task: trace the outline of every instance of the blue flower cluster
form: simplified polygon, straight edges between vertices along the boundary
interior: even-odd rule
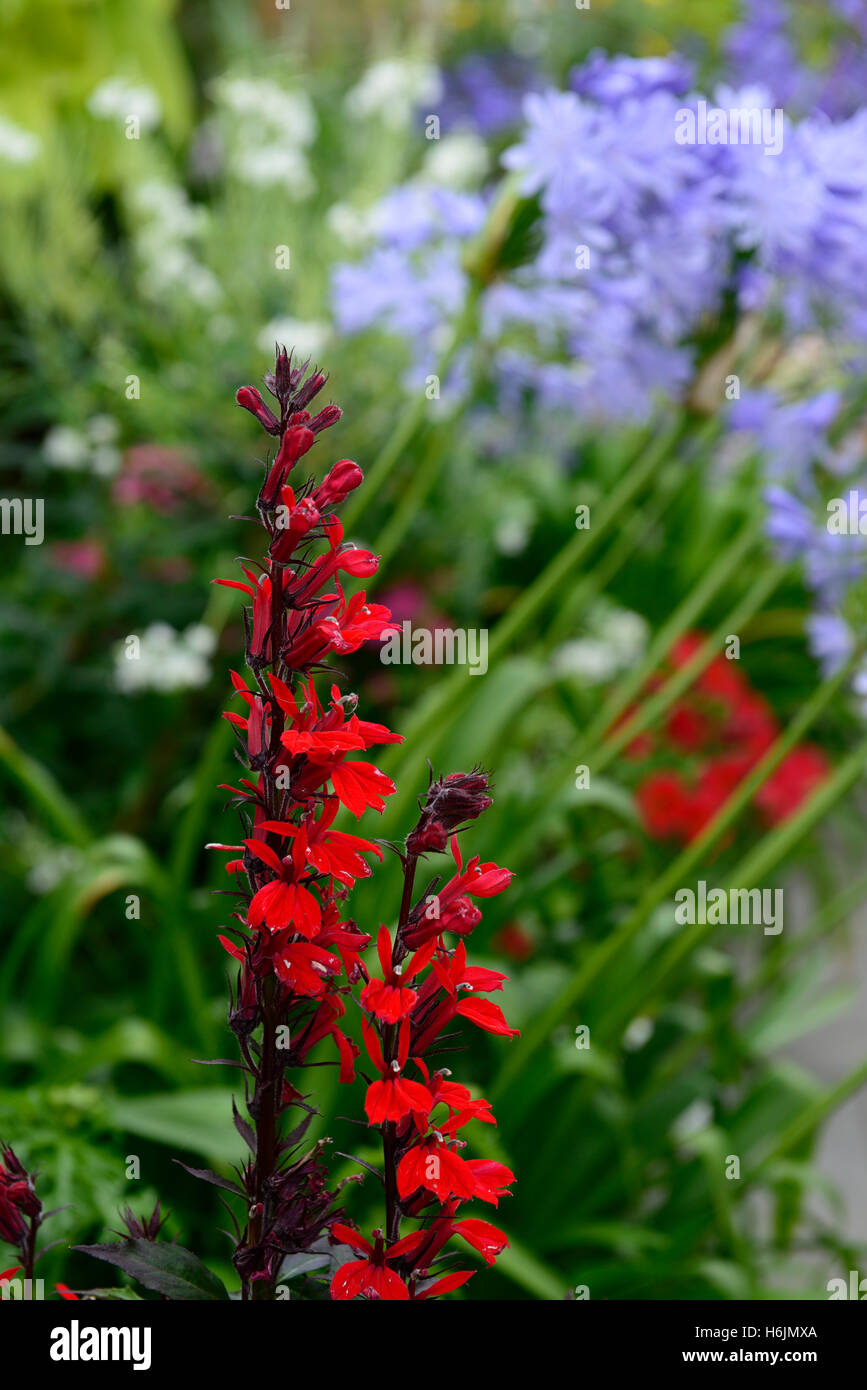
[[[742,436],[762,459],[767,483],[765,494],[767,509],[766,531],[781,561],[799,561],[816,606],[808,622],[809,646],[827,676],[847,661],[854,645],[853,629],[845,614],[852,587],[867,572],[867,492],[864,465],[865,447],[860,424],[837,438],[845,404],[838,390],[826,390],[802,400],[787,401],[778,391],[764,389],[750,392],[733,405],[728,422],[736,437]],[[855,681],[860,693],[867,695],[867,666]],[[861,498],[865,509],[862,533]]]
[[[712,105],[691,92],[689,66],[677,57],[636,59],[596,53],[572,75],[570,90],[528,94],[520,140],[505,151],[503,163],[542,204],[542,246],[532,263],[494,281],[482,297],[482,328],[505,396],[529,392],[546,407],[561,407],[589,423],[646,419],[656,398],[679,398],[693,377],[699,343],[732,297],[743,310],[779,314],[781,330],[793,335],[817,327],[857,351],[867,338],[867,108],[838,122],[821,112],[791,123],[767,88],[716,88],[713,107],[724,116],[753,113],[765,120],[764,137],[738,143],[680,142],[678,131],[683,114]],[[420,178],[392,192],[374,212],[375,245],[360,263],[337,268],[334,299],[338,327],[346,334],[374,327],[405,339],[415,360],[414,380],[434,369],[439,344],[468,292],[463,260],[467,242],[480,231],[491,194],[459,192]]]
[[[696,91],[692,67],[678,55],[638,59],[595,52],[571,75],[566,89],[530,90],[523,100],[523,124],[500,160],[526,198],[538,200],[540,240],[530,260],[493,278],[480,297],[480,331],[503,413],[528,401],[586,427],[648,421],[657,402],[684,400],[710,350],[732,333],[732,315],[760,315],[781,351],[814,335],[838,382],[867,364],[867,6],[863,0],[832,0],[843,34],[820,73],[802,67],[789,22],[790,9],[775,0],[749,0],[743,20],[728,33],[727,52],[740,87],[719,84],[707,100]],[[469,290],[466,249],[484,226],[496,189],[457,192],[421,177],[391,194],[375,211],[375,245],[359,263],[337,268],[334,311],[344,334],[376,328],[406,341],[414,382],[432,372]],[[832,442],[841,402],[837,392],[821,392],[795,404],[768,390],[745,395],[730,417],[732,429],[750,434],[767,467],[768,532],[782,556],[802,556],[817,606],[810,633],[813,650],[828,671],[841,663],[853,643],[843,612],[847,594],[865,561],[863,538],[829,531],[824,506],[829,483],[850,487],[861,463],[860,441]],[[481,133],[500,132],[511,106],[500,91],[476,120]],[[462,120],[473,122],[466,100]]]
[[[776,103],[797,114],[821,112],[838,121],[854,114],[864,103],[867,86],[867,6],[863,0],[829,0],[826,14],[809,0],[787,4],[782,0],[745,0],[743,20],[730,28],[725,46],[729,65],[741,82],[760,83],[768,88]],[[817,19],[823,28],[820,38],[828,56],[819,68],[805,64],[795,31],[815,26]],[[828,19],[834,23],[830,36],[827,31]]]

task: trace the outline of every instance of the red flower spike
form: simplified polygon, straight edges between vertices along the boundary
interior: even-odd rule
[[[478,995],[501,990],[505,975],[468,964],[463,939],[452,954],[443,943],[450,933],[467,936],[482,918],[477,902],[505,890],[511,872],[473,857],[464,867],[455,832],[490,806],[488,775],[478,770],[433,779],[422,806],[422,819],[406,840],[404,901],[394,935],[382,926],[376,943],[382,973],[370,979],[361,957],[370,940],[345,913],[344,900],[358,879],[368,877],[384,852],[373,840],[336,828],[341,807],[355,817],[383,809],[396,786],[364,753],[402,737],[356,713],[357,699],[332,685],[327,705],[316,691],[313,671],[397,630],[388,608],[344,589],[341,582],[374,576],[379,557],[347,542],[334,509],[363,481],[360,467],[345,458],[332,465],[318,485],[289,478],[318,436],[341,418],[339,408],[328,404],[312,416],[307,408],[325,385],[326,375],[278,347],[275,366],[264,381],[280,407],[272,411],[254,387],[242,387],[236,398],[278,442],[257,500],[268,552],[261,564],[246,563],[241,578],[215,581],[243,594],[246,673],[230,673],[239,708],[224,713],[238,735],[237,753],[249,773],[226,788],[243,818],[242,843],[212,844],[234,856],[226,866],[241,886],[240,933],[218,938],[238,971],[229,1014],[251,1080],[248,1107],[254,1131],[251,1155],[240,1172],[249,1214],[233,1255],[246,1298],[271,1297],[286,1252],[310,1249],[326,1230],[356,1254],[332,1277],[331,1299],[429,1300],[459,1289],[474,1272],[457,1270],[430,1280],[427,1269],[447,1240],[460,1236],[490,1262],[505,1245],[503,1233],[477,1217],[457,1217],[457,1205],[474,1197],[494,1205],[513,1177],[503,1165],[462,1158],[460,1131],[473,1121],[495,1124],[490,1105],[441,1070],[430,1073],[422,1054],[447,1023],[469,1022],[490,1032],[514,1036],[497,1005]],[[347,995],[356,987],[363,1012],[362,1041],[375,1072],[363,1102],[369,1124],[380,1127],[388,1170],[386,1225],[371,1241],[347,1224],[324,1185],[319,1148],[290,1163],[281,1136],[281,1110],[309,1104],[294,1070],[312,1063],[338,1065],[340,1083],[353,1082],[359,1049],[343,1029]],[[446,849],[450,840],[457,870],[437,895],[437,920],[428,919],[425,902],[413,903],[412,883],[417,853]],[[439,1202],[443,1212],[409,1235],[400,1231],[402,1220]],[[265,1045],[273,1028],[280,1039],[276,1048]]]

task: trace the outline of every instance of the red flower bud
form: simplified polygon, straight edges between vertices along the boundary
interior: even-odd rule
[[[330,405],[325,407],[313,419],[310,424],[310,428],[316,433],[328,428],[337,422],[342,417],[342,411],[337,405]]]
[[[273,506],[286,477],[296,463],[312,446],[315,441],[315,437],[312,431],[304,426],[293,426],[286,431],[282,438],[278,451],[260,495],[260,503],[267,507]]]
[[[258,419],[260,423],[270,434],[275,435],[279,433],[280,426],[277,418],[264,402],[259,392],[250,385],[239,389],[236,393],[236,402],[241,406],[249,411]]]
[[[329,506],[339,505],[349,493],[355,490],[363,480],[363,473],[359,466],[347,459],[336,462],[314,494],[317,507],[321,510]]]

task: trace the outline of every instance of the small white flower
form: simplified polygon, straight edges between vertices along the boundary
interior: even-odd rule
[[[110,477],[115,475],[120,468],[121,458],[120,451],[111,445],[100,445],[93,449],[90,460],[90,465],[94,474],[101,477]]]
[[[115,418],[106,414],[98,414],[88,420],[86,428],[87,434],[92,443],[96,445],[106,445],[114,443],[117,439],[119,434],[119,424]]]
[[[613,609],[606,616],[604,624],[604,633],[619,656],[623,667],[633,664],[643,653],[646,647],[648,638],[648,624],[640,614],[624,609]]]
[[[130,659],[124,643],[117,644],[114,653],[114,684],[124,694],[132,694],[147,690],[165,693],[202,686],[207,682],[210,672],[208,658],[213,652],[216,640],[212,631],[201,624],[193,624],[181,634],[165,622],[155,622],[146,628],[140,639],[138,656]]]
[[[213,629],[206,625],[200,623],[191,625],[184,631],[187,644],[191,650],[202,656],[208,657],[212,655],[216,648],[216,635]]]
[[[214,82],[211,89],[218,103],[242,120],[235,126],[246,146],[256,133],[282,137],[296,148],[309,146],[316,137],[318,123],[314,107],[306,93],[296,90],[288,90],[270,79],[258,79],[221,77]]]
[[[158,126],[162,113],[160,101],[153,89],[143,84],[134,84],[123,77],[118,76],[107,79],[96,87],[87,100],[87,110],[97,119],[124,121],[132,117],[136,118],[142,130],[149,130]]]
[[[347,246],[357,249],[363,247],[375,234],[375,220],[369,211],[362,211],[346,203],[337,202],[327,211],[325,219],[328,229]]]
[[[150,234],[156,241],[189,239],[202,233],[207,223],[207,209],[191,204],[184,189],[162,180],[155,179],[144,182],[135,189],[133,199],[135,208],[151,223]]]
[[[671,1132],[675,1141],[682,1143],[705,1129],[711,1124],[713,1117],[713,1111],[709,1102],[702,1098],[697,1098],[677,1117],[671,1127]]]
[[[86,467],[90,453],[87,437],[73,427],[60,425],[49,430],[43,441],[42,450],[44,458],[50,466],[63,469],[73,469]]]
[[[27,879],[28,889],[39,895],[44,895],[52,891],[81,865],[82,855],[72,846],[57,846],[37,861],[30,870]]]
[[[635,665],[646,648],[648,637],[648,624],[639,614],[605,603],[597,606],[591,617],[588,635],[563,644],[554,654],[554,668],[566,675],[577,676],[589,684],[603,683]]]
[[[576,676],[590,684],[604,683],[616,674],[620,667],[618,655],[612,645],[600,639],[588,637],[579,639],[563,644],[555,653],[553,658],[555,669],[562,674]]]
[[[232,160],[232,171],[240,180],[254,186],[265,187],[279,185],[284,186],[298,199],[308,198],[315,190],[316,183],[304,153],[288,144],[269,143],[255,148],[249,148],[236,152]]]
[[[360,81],[347,95],[345,103],[349,115],[365,118],[378,117],[395,130],[405,127],[410,121],[415,110],[433,104],[442,93],[442,84],[439,72],[435,65],[411,59],[388,59],[373,64],[363,75]]]
[[[638,1016],[631,1021],[624,1033],[622,1041],[624,1049],[628,1051],[636,1051],[643,1047],[653,1034],[655,1026],[653,1020],[645,1016]]]
[[[495,547],[503,554],[509,556],[515,556],[521,554],[526,548],[530,535],[530,529],[526,519],[516,516],[510,516],[496,523],[494,534]]]
[[[431,143],[424,167],[424,173],[427,179],[438,184],[458,188],[472,187],[478,184],[488,172],[489,164],[488,152],[484,141],[473,132],[461,132]]]
[[[177,294],[206,309],[215,308],[222,300],[222,290],[216,275],[198,260],[191,247],[207,228],[209,219],[206,208],[194,206],[189,200],[184,189],[160,180],[149,180],[136,188],[133,195],[133,207],[143,220],[137,231],[136,247],[141,263],[143,289],[152,297],[158,299]]]
[[[276,343],[284,344],[288,348],[294,348],[296,358],[303,359],[309,357],[314,358],[321,354],[327,343],[329,335],[329,327],[325,322],[313,320],[303,321],[286,317],[272,320],[262,330],[256,343],[263,352],[272,352]]]
[[[42,143],[37,135],[17,125],[4,117],[0,117],[0,159],[10,164],[23,165],[32,163],[41,151]]]

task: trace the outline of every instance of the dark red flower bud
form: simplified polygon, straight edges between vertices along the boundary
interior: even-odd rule
[[[26,1218],[39,1218],[42,1209],[42,1205],[34,1190],[32,1178],[9,1145],[0,1149],[0,1237],[10,1244],[20,1246],[28,1234]]]
[[[247,386],[239,389],[236,393],[236,402],[241,406],[249,411],[258,419],[260,423],[270,434],[275,435],[279,433],[280,425],[277,418],[264,402],[259,392],[253,387]]]
[[[314,493],[316,505],[321,510],[327,507],[339,505],[346,497],[360,485],[363,480],[363,473],[359,466],[347,459],[336,462]]]
[[[2,1187],[0,1187],[0,1239],[13,1246],[21,1247],[28,1236],[27,1226],[18,1208],[9,1201]]]
[[[277,346],[275,368],[265,374],[265,383],[269,390],[280,401],[283,421],[286,422],[294,411],[300,411],[320,392],[327,380],[327,376],[316,369],[305,382],[304,378],[310,364],[310,358],[292,367],[292,352],[287,353],[286,348]]]
[[[326,375],[320,372],[315,372],[308,379],[296,392],[292,403],[297,410],[306,406],[323,388],[327,380]]]
[[[328,428],[337,422],[342,417],[342,411],[337,405],[331,405],[326,407],[316,415],[310,423],[310,427],[314,433],[318,433]]]
[[[274,372],[267,373],[265,379],[268,389],[281,401],[291,393],[293,372],[291,366],[291,357],[284,346],[277,350]]]
[[[417,825],[407,838],[406,847],[409,854],[416,855],[428,850],[442,851],[446,848],[450,835],[463,823],[475,819],[493,804],[488,794],[489,775],[479,769],[471,774],[455,773],[431,783],[423,806],[421,817]]]
[[[133,1238],[141,1239],[153,1242],[157,1240],[161,1229],[170,1214],[161,1215],[161,1205],[158,1199],[152,1213],[146,1218],[138,1219],[128,1205],[121,1213],[121,1218],[129,1234]]]

